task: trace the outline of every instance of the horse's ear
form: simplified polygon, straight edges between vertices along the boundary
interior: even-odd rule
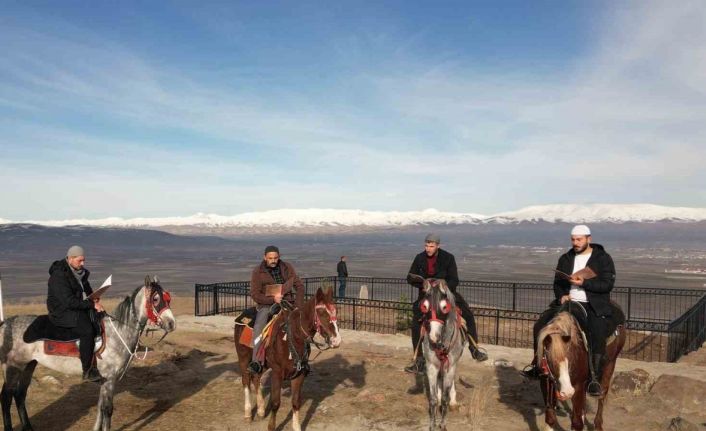
[[[316,292],[316,303],[323,303],[325,300],[325,295],[322,289],[320,288],[318,288]]]
[[[448,287],[444,279],[438,279],[438,285],[441,292],[445,294],[447,293]]]
[[[155,274],[153,277],[153,281],[155,284],[159,284],[159,280],[157,275]]]
[[[326,292],[325,297],[326,302],[331,302],[333,299],[333,287],[329,287]]]
[[[151,280],[149,275],[148,274],[145,278],[145,282],[144,286],[147,287],[149,287],[151,284]]]

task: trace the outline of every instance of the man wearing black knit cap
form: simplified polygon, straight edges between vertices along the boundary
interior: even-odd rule
[[[458,274],[455,258],[452,254],[440,248],[440,237],[435,234],[428,234],[425,239],[425,250],[416,255],[408,273],[420,276],[425,279],[429,278],[444,279],[447,285],[454,295],[457,306],[461,309],[462,316],[466,321],[469,334],[477,344],[478,340],[477,331],[473,314],[468,304],[456,289],[459,283]],[[412,306],[413,315],[411,328],[413,348],[415,352],[415,358],[413,363],[404,369],[411,373],[422,373],[424,368],[422,350],[417,348],[420,338],[420,322],[422,315],[419,305],[423,295],[421,283],[408,274],[408,283],[419,288],[419,296]],[[473,358],[478,361],[487,361],[487,355],[470,342],[469,349]]]
[[[266,246],[262,262],[252,272],[250,287],[250,295],[256,303],[257,314],[254,325],[253,334],[254,346],[252,360],[249,366],[249,371],[253,373],[258,374],[262,372],[262,365],[257,359],[257,351],[261,342],[260,335],[267,323],[268,315],[273,304],[280,304],[283,299],[301,308],[304,304],[304,285],[297,275],[292,265],[281,260],[279,250],[275,245]],[[281,291],[273,296],[267,296],[267,285],[281,285]]]

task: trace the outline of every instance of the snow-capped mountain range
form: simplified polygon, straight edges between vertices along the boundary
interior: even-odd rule
[[[238,229],[275,227],[280,228],[329,227],[401,227],[421,225],[514,224],[526,222],[605,223],[649,222],[663,221],[686,222],[706,221],[706,208],[671,207],[648,204],[557,204],[526,207],[516,211],[487,215],[468,213],[445,212],[434,209],[427,209],[419,211],[378,211],[323,209],[286,209],[244,213],[230,216],[200,213],[191,216],[152,218],[127,218],[113,217],[98,219],[78,219],[41,221],[35,220],[13,221],[0,218],[0,224],[27,223],[48,226],[76,226],[148,228],[170,226],[190,226],[214,228],[233,228]]]

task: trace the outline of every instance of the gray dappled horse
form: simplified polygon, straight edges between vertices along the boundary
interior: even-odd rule
[[[113,410],[113,397],[116,381],[121,378],[136,353],[139,337],[148,322],[158,326],[166,333],[173,331],[176,327],[175,318],[169,306],[170,296],[159,284],[156,275],[153,281],[148,275],[145,280],[145,285],[136,289],[117,306],[112,317],[108,316],[104,318],[106,337],[106,347],[96,365],[105,379],[100,390],[97,418],[94,427],[94,431],[106,431],[110,429]],[[13,430],[10,410],[14,396],[23,430],[32,430],[24,401],[37,363],[65,374],[82,375],[81,361],[75,357],[49,355],[45,353],[43,340],[26,343],[23,339],[26,330],[38,316],[30,315],[22,315],[9,318],[0,324],[0,359],[4,374],[4,382],[0,396],[5,431]]]
[[[441,416],[438,425],[441,430],[446,430],[446,418],[449,408],[454,408],[458,405],[456,400],[455,381],[456,367],[466,344],[466,336],[460,324],[460,318],[456,310],[455,298],[445,281],[440,279],[423,279],[423,290],[424,296],[420,302],[420,308],[423,318],[421,345],[426,365],[426,374],[428,382],[428,391],[430,426],[430,431],[436,428],[438,412]],[[421,276],[412,276],[421,280]]]

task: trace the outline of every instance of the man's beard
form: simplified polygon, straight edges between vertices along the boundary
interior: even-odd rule
[[[574,247],[574,249],[575,253],[580,254],[584,252],[588,247],[588,244],[587,244],[582,247]]]

